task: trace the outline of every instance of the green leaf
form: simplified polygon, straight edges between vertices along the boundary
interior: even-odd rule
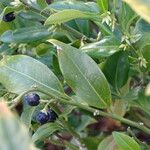
[[[117,51],[119,50],[120,42],[117,38],[109,36],[110,37],[106,37],[101,40],[97,42],[86,44],[82,47],[81,46],[81,50],[82,50],[86,53],[93,58],[96,58],[107,57],[111,55]]]
[[[63,10],[59,12],[55,13],[51,15],[50,16],[45,22],[45,25],[58,24],[59,24],[70,21],[71,20],[79,18],[86,19],[98,19],[99,15],[94,13],[84,12],[77,10],[71,9],[67,9],[69,10]]]
[[[122,98],[127,101],[129,101],[138,99],[138,94],[140,90],[140,87],[136,87],[138,88],[129,89],[131,90],[122,97]]]
[[[20,146],[21,148],[21,150],[36,150],[36,149],[33,144],[32,145],[31,139],[28,134],[27,130],[19,120],[10,112],[6,106],[0,103],[0,136],[0,149],[3,150],[20,150]]]
[[[45,9],[48,10],[46,9],[51,10],[58,10],[56,11],[60,10],[69,9],[79,10],[83,12],[99,13],[99,9],[96,3],[95,2],[91,2],[75,1],[71,1],[66,0],[62,1],[58,1],[54,2]]]
[[[19,94],[25,91],[30,89],[31,87],[35,85],[44,90],[49,92],[49,93],[55,97],[60,97],[58,96],[63,95],[63,89],[59,81],[52,71],[45,65],[36,60],[31,57],[23,55],[16,55],[12,56],[7,56],[3,58],[0,62],[0,72],[1,76],[0,77],[0,81],[10,92]]]
[[[112,136],[109,136],[105,138],[104,139],[102,142],[101,141],[98,147],[98,150],[121,150],[120,147],[119,149],[117,145],[116,145],[114,140]]]
[[[129,67],[129,62],[127,53],[124,51],[120,51],[115,53],[107,59],[103,67],[103,71],[107,79],[112,86],[117,89],[121,87],[126,83],[128,79]]]
[[[30,128],[31,124],[32,116],[34,112],[36,107],[26,106],[24,106],[22,114],[21,113],[21,118],[20,118],[23,123],[29,128]]]
[[[39,5],[40,9],[43,9],[47,7],[49,5],[45,2],[47,1],[40,0],[36,0],[38,5]]]
[[[82,115],[81,117],[80,124],[77,126],[76,131],[80,133],[81,131],[85,130],[87,126],[91,124],[96,123],[96,120],[93,118],[87,115]]]
[[[122,150],[141,150],[139,145],[134,139],[123,133],[115,132],[113,132],[113,136],[116,143]]]
[[[54,123],[47,123],[38,128],[36,132],[33,134],[32,139],[34,142],[38,140],[43,140],[47,138],[52,134],[57,131],[61,129],[61,128],[58,124]]]
[[[143,20],[144,19],[139,19],[136,24],[135,28],[134,29],[134,33],[140,36],[140,38],[138,42],[136,44],[139,48],[143,48],[144,46],[149,44],[150,42],[150,31],[149,33],[150,29],[150,24]]]
[[[97,3],[101,11],[102,9],[103,12],[107,12],[108,10],[108,3],[109,5],[108,0],[97,0]]]
[[[42,12],[42,8],[43,9],[47,6],[46,1],[40,0],[23,0],[23,1],[34,8],[38,10],[41,10]]]
[[[89,56],[77,49],[69,45],[63,43],[56,40],[51,40],[49,41],[58,47],[58,57],[61,71],[67,83],[73,90],[76,94],[76,95],[82,99],[87,103],[92,106],[94,106],[100,108],[105,108],[111,105],[111,96],[109,86],[105,77],[101,71],[98,66]]]
[[[136,13],[137,13],[147,21],[150,22],[150,14],[149,16],[150,12],[150,1],[148,0],[123,0],[130,5]]]
[[[57,2],[54,2],[45,9],[49,11],[49,10],[53,12],[54,9],[56,12],[62,10],[71,9],[78,10],[84,12],[95,13],[99,13],[99,10],[97,4],[94,2],[86,2],[86,3],[82,1],[61,1]],[[91,30],[90,26],[89,21],[84,19],[85,20],[81,19],[76,19],[72,20],[66,23],[68,25],[76,30],[80,31],[81,32],[85,35],[89,36],[90,30]]]
[[[99,143],[103,138],[103,135],[99,135],[101,136],[95,136],[97,137],[92,136],[88,136],[84,138],[83,139],[85,144],[88,149],[89,150],[97,150]],[[105,150],[105,149],[104,148],[104,150]]]
[[[67,121],[68,116],[76,107],[77,106],[73,106],[67,105],[68,106],[63,106],[64,110],[65,111],[61,112],[61,115],[60,113],[59,117],[63,117],[66,118]]]
[[[148,43],[148,45],[143,46],[142,50],[143,56],[147,62],[146,65],[149,71],[150,71],[150,43]]]
[[[27,27],[18,29],[14,31],[11,30],[7,31],[3,34],[2,35],[0,39],[2,42],[11,43],[29,43],[34,42],[40,40],[44,40],[44,39],[49,37],[51,34],[47,29],[41,26],[37,27],[37,26],[35,27]]]
[[[1,35],[6,31],[12,29],[12,28],[11,24],[13,23],[7,23],[1,20],[0,21],[0,35]]]
[[[128,32],[130,26],[133,22],[134,20],[137,16],[137,14],[130,8],[132,7],[128,7],[130,6],[125,3],[122,3],[122,5],[119,11],[119,15],[118,16],[119,22],[121,26],[124,31],[124,32]]]
[[[136,99],[132,101],[131,102],[132,105],[141,109],[145,112],[150,115],[150,97],[149,96],[145,96],[144,91],[142,90],[140,91],[139,91],[137,99]]]
[[[4,56],[5,55],[10,55],[14,53],[15,49],[16,48],[11,48],[9,44],[8,43],[4,43],[0,45],[0,54]]]

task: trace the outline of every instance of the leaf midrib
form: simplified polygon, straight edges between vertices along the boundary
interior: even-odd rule
[[[68,53],[65,53],[65,50],[64,52],[66,55],[69,60],[74,64],[77,69],[78,71],[79,69],[79,71],[83,77],[87,82],[91,88],[92,90],[93,88],[93,90],[96,94],[98,97],[99,99],[100,97],[101,103],[102,101],[104,105],[107,106],[107,104],[101,97],[97,92],[96,90],[91,84],[86,77],[87,76],[83,76],[85,75],[81,72],[83,71],[80,71],[80,69],[75,63],[67,54]]]
[[[44,84],[41,82],[40,82],[32,77],[21,72],[17,70],[15,70],[15,69],[10,67],[5,64],[4,66],[9,69],[13,71],[26,77],[26,78],[30,78],[29,79],[34,81],[38,83],[38,84],[42,84],[40,85],[47,87],[45,88],[49,88],[49,89],[58,93],[61,95],[63,94],[57,90],[54,89],[50,87],[45,84]],[[52,95],[53,95],[53,94],[52,93]]]

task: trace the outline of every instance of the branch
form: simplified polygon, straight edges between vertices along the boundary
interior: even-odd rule
[[[124,118],[118,115],[106,112],[104,112],[100,110],[90,107],[91,106],[81,104],[77,102],[74,102],[72,98],[66,95],[62,96],[64,97],[56,97],[59,102],[62,103],[74,106],[77,106],[79,108],[90,112],[94,114],[92,115],[97,115],[105,117],[114,119],[119,121],[123,123],[136,128],[139,129],[148,134],[150,134],[150,129],[148,127],[144,126],[144,124],[140,122],[131,121],[131,120]],[[37,87],[34,89],[32,89],[21,94],[14,100],[15,104],[14,103],[13,107],[17,105],[21,100],[23,96],[27,93],[35,91],[33,92],[40,92],[47,95],[48,96],[52,97],[52,95],[48,92],[42,89],[40,89]],[[12,109],[12,106],[11,107]]]

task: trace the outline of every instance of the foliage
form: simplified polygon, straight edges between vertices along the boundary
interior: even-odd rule
[[[15,150],[20,149],[20,142],[22,145],[22,149],[48,149],[49,146],[51,150],[55,148],[59,149],[82,150],[149,150],[150,138],[150,57],[150,4],[149,0],[111,0],[54,0],[1,0],[0,5],[0,99],[3,103],[0,102],[0,149],[7,150]],[[47,117],[45,122],[41,124],[37,120],[37,113]],[[30,94],[28,101],[32,98],[34,104],[29,105],[25,99],[25,95]],[[36,95],[39,100],[33,98],[32,95]],[[51,109],[51,120],[48,112]],[[17,117],[11,113],[17,113]],[[5,106],[8,105],[9,109]]]

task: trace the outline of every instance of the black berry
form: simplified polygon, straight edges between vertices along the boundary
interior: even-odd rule
[[[3,16],[3,21],[8,22],[10,22],[14,20],[15,19],[15,15],[14,12],[9,12],[9,13]]]
[[[54,122],[58,117],[58,116],[52,109],[48,109],[49,119],[48,121],[50,122]]]
[[[48,122],[49,118],[49,114],[47,112],[47,114],[41,111],[37,113],[36,118],[36,119],[39,123],[44,124]]]
[[[38,94],[34,93],[30,93],[26,95],[25,96],[24,98],[28,105],[33,106],[37,106],[40,102],[40,98]]]

